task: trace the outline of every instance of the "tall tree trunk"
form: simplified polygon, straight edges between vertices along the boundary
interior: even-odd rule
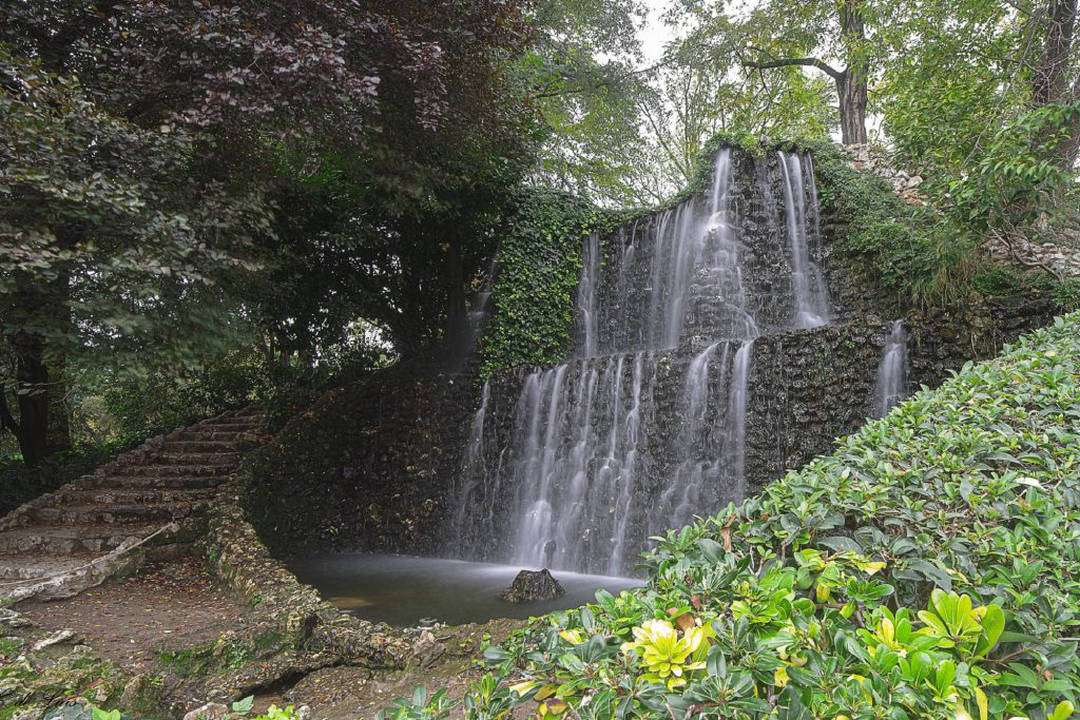
[[[49,407],[48,374],[44,360],[44,341],[40,336],[20,330],[11,338],[16,360],[16,392],[20,418],[18,438],[20,449],[25,463],[30,466],[37,466],[48,454]]]
[[[1080,77],[1076,78],[1070,88],[1069,80],[1076,62],[1076,36],[1078,21],[1078,0],[1048,0],[1047,21],[1043,52],[1033,74],[1032,85],[1032,103],[1036,107],[1057,103],[1080,103]],[[1054,147],[1054,155],[1060,166],[1069,169],[1075,165],[1080,149],[1080,117],[1074,116],[1065,129],[1064,137]],[[1038,139],[1040,143],[1047,140],[1045,135]]]
[[[855,72],[850,68],[843,72],[842,76],[836,79],[836,84],[839,103],[840,122],[842,141],[843,145],[863,144],[867,142],[866,119],[866,113],[868,90],[865,75]]]
[[[866,120],[866,112],[868,96],[867,73],[860,58],[852,56],[853,49],[866,41],[865,22],[860,9],[861,0],[846,0],[840,9],[840,23],[841,35],[848,57],[847,67],[835,78],[838,95],[842,141],[846,145],[867,143]]]
[[[1069,126],[1067,138],[1061,144],[1058,149],[1063,167],[1068,168],[1074,167],[1080,155],[1080,112],[1073,114],[1072,120]],[[1080,77],[1076,78],[1072,88],[1070,101],[1074,103],[1080,103]]]
[[[1047,24],[1042,56],[1033,74],[1032,87],[1032,97],[1034,105],[1038,107],[1062,101],[1068,93],[1069,72],[1072,61],[1071,52],[1077,18],[1077,0],[1049,0],[1047,8]]]

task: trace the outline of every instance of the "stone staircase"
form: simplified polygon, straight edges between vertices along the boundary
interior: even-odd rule
[[[28,586],[72,572],[78,575],[78,591],[101,581],[110,570],[96,566],[152,536],[152,553],[161,556],[185,552],[196,537],[200,513],[213,502],[219,487],[237,469],[243,450],[257,442],[261,418],[253,409],[227,413],[158,437],[52,493],[37,498],[0,519],[0,598],[32,594]]]

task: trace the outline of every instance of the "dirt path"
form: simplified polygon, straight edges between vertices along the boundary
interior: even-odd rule
[[[162,648],[180,649],[216,639],[223,631],[241,627],[251,611],[216,585],[202,559],[195,556],[187,556],[167,563],[145,568],[133,577],[108,582],[69,599],[49,601],[29,601],[16,606],[16,610],[48,630],[71,629],[101,656],[114,662],[132,674],[152,670]]]

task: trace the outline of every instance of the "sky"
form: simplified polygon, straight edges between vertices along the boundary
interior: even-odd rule
[[[663,54],[664,45],[674,37],[673,31],[661,21],[660,17],[665,7],[671,0],[646,0],[646,4],[649,8],[649,15],[647,20],[639,29],[638,35],[642,45],[644,56],[644,65],[649,66],[655,64]]]

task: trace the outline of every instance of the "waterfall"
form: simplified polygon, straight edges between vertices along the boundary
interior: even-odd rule
[[[492,289],[494,281],[495,265],[493,260],[484,278],[482,286],[474,294],[465,313],[461,336],[449,339],[448,348],[448,369],[458,372],[463,370],[476,353],[478,342],[492,313]]]
[[[890,332],[878,368],[871,414],[876,418],[884,417],[890,409],[902,400],[907,394],[907,335],[901,320],[897,320],[890,324]]]
[[[581,271],[574,302],[572,359],[560,365],[505,375],[489,392],[507,397],[504,412],[491,412],[486,385],[471,432],[453,524],[451,544],[457,556],[592,573],[626,574],[650,537],[744,497],[746,490],[746,435],[755,339],[768,333],[825,324],[830,320],[829,299],[814,254],[819,237],[816,190],[809,158],[783,152],[759,159],[723,148],[716,156],[708,189],[668,209],[633,220],[607,235],[592,235],[584,240]]]
[[[468,546],[470,526],[469,510],[490,505],[483,502],[481,496],[485,489],[488,476],[484,450],[485,425],[490,397],[490,383],[485,381],[481,390],[481,401],[471,421],[469,435],[463,452],[460,471],[458,476],[457,501],[451,527],[451,536],[453,544],[460,552]]]
[[[679,463],[669,484],[649,511],[649,534],[654,535],[672,527],[679,527],[685,524],[704,507],[717,505],[712,496],[719,492],[719,480],[723,467],[722,459],[707,453],[704,457],[694,451],[699,448],[712,450],[709,434],[713,424],[709,422],[710,365],[716,365],[723,376],[727,371],[729,342],[716,342],[692,358],[687,370],[680,402],[685,421],[679,433],[677,445],[679,455],[686,458]],[[718,383],[725,382],[721,376]]]
[[[586,239],[583,254],[583,265],[576,296],[578,337],[580,338],[578,354],[581,357],[591,357],[596,355],[597,316],[596,310],[597,294],[596,282],[600,268],[600,256],[599,237],[594,233]]]
[[[801,156],[797,154],[777,152],[784,180],[785,219],[790,249],[791,276],[795,303],[795,326],[803,328],[816,327],[827,323],[829,319],[827,299],[823,283],[816,265],[809,259],[808,240],[812,224],[816,232],[816,225],[810,218],[806,210],[804,167]],[[812,196],[816,201],[816,187],[811,173],[810,180]]]

